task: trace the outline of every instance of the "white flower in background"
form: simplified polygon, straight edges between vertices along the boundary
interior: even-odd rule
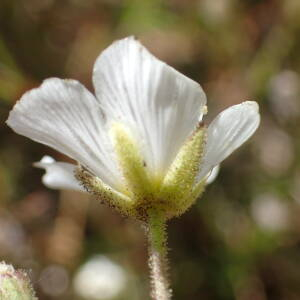
[[[74,177],[74,173],[88,191],[95,193],[103,200],[126,214],[137,214],[153,206],[155,201],[160,198],[160,209],[165,209],[170,216],[177,215],[185,211],[203,190],[206,183],[215,177],[216,169],[212,171],[218,165],[253,134],[259,125],[260,119],[257,103],[248,101],[231,107],[220,113],[207,128],[202,123],[202,118],[206,111],[206,97],[199,84],[186,77],[153,56],[133,36],[114,43],[99,55],[94,67],[93,78],[96,97],[77,81],[54,78],[45,80],[40,87],[25,93],[10,113],[7,124],[16,132],[53,148],[76,160],[81,167],[79,170],[75,165],[55,161],[47,158],[35,165],[46,169],[47,175],[42,179],[46,185],[53,188],[81,189]]]
[[[42,179],[43,183],[47,186],[51,188],[58,189],[66,189],[84,191],[84,190],[74,176],[76,166],[72,164],[63,162],[56,162],[52,157],[48,156],[44,156],[39,162],[34,163],[34,167],[45,169],[46,172]]]
[[[266,194],[261,194],[256,197],[251,203],[251,209],[252,217],[259,227],[266,231],[273,232],[279,232],[285,230],[289,225],[290,216],[289,215],[289,209],[285,201],[277,196],[276,194],[270,193],[264,193]]]
[[[73,286],[75,291],[78,295],[84,299],[93,300],[105,300],[114,299],[124,291],[126,287],[127,281],[127,275],[124,269],[120,266],[108,258],[101,255],[97,255],[89,260],[79,268],[77,272],[74,277]]]

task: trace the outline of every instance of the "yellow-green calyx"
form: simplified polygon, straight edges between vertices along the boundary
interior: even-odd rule
[[[131,134],[129,130],[119,123],[114,123],[111,128],[111,134],[116,155],[124,180],[124,185],[119,187],[120,193],[105,184],[97,177],[93,175],[85,169],[78,167],[76,173],[76,178],[80,181],[87,191],[97,196],[101,201],[116,209],[124,215],[133,217],[140,220],[147,221],[150,212],[157,211],[160,215],[163,214],[166,219],[180,215],[186,211],[202,193],[205,187],[205,180],[195,183],[196,179],[202,160],[206,137],[206,128],[200,125],[196,129],[183,145],[169,168],[168,172],[159,178],[152,175],[145,162],[138,143]]]
[[[152,191],[151,184],[152,184],[147,173],[147,169],[145,165],[145,162],[140,152],[138,145],[135,140],[127,129],[119,123],[113,123],[111,130],[111,134],[113,139],[114,147],[120,167],[124,178],[126,182],[125,188],[123,188],[124,192],[135,201],[145,197],[149,197]]]

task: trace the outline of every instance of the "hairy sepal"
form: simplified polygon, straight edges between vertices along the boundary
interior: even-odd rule
[[[100,202],[109,206],[115,209],[125,216],[133,216],[133,202],[130,198],[123,194],[115,190],[104,183],[97,177],[93,175],[82,167],[78,166],[75,170],[75,175],[76,179],[80,182],[87,192],[94,195]]]
[[[203,193],[207,184],[206,185],[206,180],[202,180],[202,181],[195,185],[192,190],[190,194],[189,193],[185,199],[184,198],[181,204],[180,211],[179,209],[175,215],[174,213],[174,217],[178,217],[187,211],[196,201]]]
[[[136,202],[140,202],[142,198],[143,199],[150,197],[152,191],[151,187],[152,187],[146,167],[146,164],[141,154],[140,149],[137,142],[133,137],[127,128],[124,125],[114,122],[111,127],[111,134],[113,139],[114,147],[117,157],[121,171],[126,182],[127,187],[125,192],[127,192],[129,197],[133,198]]]
[[[158,196],[160,199],[164,199],[165,202],[170,203],[170,208],[175,211],[169,212],[175,215],[180,215],[187,209],[186,207],[192,194],[196,179],[202,159],[206,138],[206,128],[203,126],[198,126],[194,133],[189,138],[182,147],[176,157],[164,179],[160,192]]]

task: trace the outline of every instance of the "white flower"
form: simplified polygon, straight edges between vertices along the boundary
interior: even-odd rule
[[[34,163],[34,167],[45,169],[46,172],[42,179],[43,183],[47,186],[51,188],[58,189],[66,189],[84,191],[84,190],[77,180],[75,179],[74,174],[76,166],[72,164],[63,162],[56,162],[52,157],[48,156],[44,156],[39,162]]]
[[[75,274],[73,283],[74,289],[78,295],[84,299],[95,300],[103,300],[114,299],[126,290],[126,284],[128,284],[128,275],[124,269],[119,265],[114,262],[107,257],[102,255],[97,255],[88,260],[85,264],[83,264]]]
[[[150,178],[164,178],[180,150],[198,126],[206,110],[206,97],[199,84],[186,77],[153,56],[137,41],[132,36],[114,43],[99,55],[94,67],[93,76],[96,97],[77,81],[54,78],[45,80],[40,87],[25,93],[10,113],[7,124],[16,132],[53,148],[74,159],[108,189],[127,196],[126,177],[117,152],[125,152],[120,155],[126,155],[127,148],[116,150],[118,139],[114,135],[114,131],[120,132],[119,127],[115,130],[115,124],[121,124],[121,136],[128,133],[132,138],[128,144],[135,143],[141,155],[143,166]],[[214,167],[218,165],[253,134],[259,125],[260,119],[257,103],[248,101],[231,107],[220,113],[208,127],[206,133],[206,144],[204,137],[201,137],[203,146],[199,156],[197,180],[193,182],[195,186],[209,175]],[[52,161],[46,162],[42,160],[37,166],[45,168],[47,172],[43,182],[50,187],[57,188],[80,189],[73,175],[74,165]]]

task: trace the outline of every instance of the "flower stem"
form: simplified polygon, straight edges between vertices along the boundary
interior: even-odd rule
[[[166,223],[166,218],[156,211],[150,211],[148,221],[148,229],[149,257],[149,261],[151,284],[151,296],[153,300],[167,300],[171,299],[171,290],[169,284],[168,270],[167,249],[167,242]]]

